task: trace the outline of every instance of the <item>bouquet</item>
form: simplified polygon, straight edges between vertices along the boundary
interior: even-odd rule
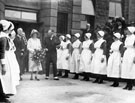
[[[46,53],[44,49],[40,49],[42,50],[35,50],[34,55],[33,53],[32,60],[37,64],[38,64],[45,59],[45,57]]]

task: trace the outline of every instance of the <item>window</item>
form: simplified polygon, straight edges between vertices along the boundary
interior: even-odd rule
[[[5,16],[7,19],[16,20],[24,21],[35,22],[37,21],[37,13],[33,12],[28,12],[22,11],[12,10],[6,9],[5,12]]]
[[[66,34],[67,33],[68,25],[68,14],[66,13],[58,12],[57,25],[57,32],[61,34]]]
[[[116,17],[117,16],[122,17],[122,11],[121,2],[119,2],[120,0],[117,1],[115,0],[117,2],[111,1],[109,4],[109,17]]]
[[[82,0],[82,12],[81,10],[82,14],[91,15],[95,15],[94,8],[92,1],[93,0]]]

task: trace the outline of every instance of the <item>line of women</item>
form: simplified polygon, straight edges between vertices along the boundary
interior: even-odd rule
[[[3,90],[4,93],[7,94],[8,94],[6,97],[7,97],[7,99],[9,94],[12,95],[16,94],[17,90],[16,89],[19,84],[20,77],[19,75],[20,71],[19,70],[19,66],[17,61],[16,56],[14,52],[16,49],[16,48],[13,42],[14,39],[16,34],[14,30],[14,26],[12,22],[5,20],[0,20],[1,25],[2,23],[3,29],[0,33],[0,38],[3,38],[4,41],[1,43],[3,44],[1,48],[2,48],[4,52],[3,53],[3,59],[1,63],[2,66],[4,62],[5,73],[0,73],[0,77]]]
[[[103,83],[104,77],[105,76],[112,78],[113,82],[114,83],[110,86],[117,87],[119,86],[119,79],[121,78],[125,80],[126,80],[127,85],[122,89],[132,90],[133,86],[133,82],[135,79],[135,34],[134,36],[135,31],[135,27],[129,27],[125,28],[124,32],[126,36],[126,38],[124,44],[121,40],[121,34],[117,32],[113,34],[113,36],[114,42],[111,44],[109,56],[108,61],[106,57],[107,53],[106,40],[104,39],[105,33],[105,32],[101,30],[96,33],[97,35],[97,41],[95,42],[94,43],[91,39],[91,33],[86,33],[85,35],[85,39],[82,43],[80,40],[80,34],[78,33],[74,34],[73,39],[72,37],[73,41],[71,44],[71,37],[68,33],[64,38],[64,36],[60,36],[61,43],[57,51],[57,66],[59,70],[58,75],[67,78],[69,72],[75,74],[73,78],[74,79],[78,79],[80,74],[83,74],[84,77],[83,80],[89,81],[89,78],[90,74],[94,74],[96,78],[93,82],[94,83]],[[62,70],[66,71],[64,76],[62,76]]]

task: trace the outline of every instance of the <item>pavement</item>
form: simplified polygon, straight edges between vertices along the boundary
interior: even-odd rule
[[[36,80],[31,81],[29,80],[30,76],[29,74],[25,74],[23,77],[23,81],[21,81],[19,86],[17,88],[17,94],[9,99],[13,102],[11,103],[135,103],[135,88],[131,91],[124,90],[122,89],[125,85],[124,83],[120,83],[120,86],[116,88],[109,86],[113,83],[107,81],[106,80],[104,84],[98,84],[92,83],[93,80],[86,82],[87,81],[74,80],[70,78],[66,79],[62,79],[62,78],[58,81],[54,81],[52,77],[48,80],[43,79],[45,78],[44,75],[40,75],[40,81],[36,81]]]

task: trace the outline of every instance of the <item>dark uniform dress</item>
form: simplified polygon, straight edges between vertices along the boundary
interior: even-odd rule
[[[49,69],[51,61],[53,65],[53,73],[55,78],[57,75],[57,52],[56,49],[58,44],[59,46],[60,42],[60,41],[58,37],[56,36],[55,36],[51,39],[50,37],[46,37],[44,41],[44,48],[48,49],[48,51],[46,53],[46,75],[48,78],[49,74]]]
[[[3,59],[5,59],[5,52],[7,45],[7,38],[5,37],[0,37],[0,63],[1,61],[0,66],[1,64],[0,69],[3,63],[2,62]],[[5,97],[5,93],[4,95],[3,88],[1,83],[1,79],[0,82],[0,101],[4,99]]]
[[[16,53],[17,60],[19,64],[20,68],[20,74],[21,76],[24,72],[24,64],[23,66],[24,62],[24,54],[25,48],[25,44],[22,38],[23,37],[16,36],[15,40],[14,38],[14,43],[16,48],[15,55]]]

